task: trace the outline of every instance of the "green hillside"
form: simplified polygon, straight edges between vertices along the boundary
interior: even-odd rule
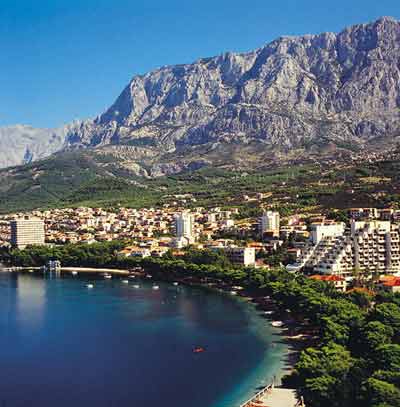
[[[7,169],[0,171],[0,213],[30,210],[36,208],[44,208],[74,206],[102,206],[107,207],[120,205],[136,207],[160,205],[174,201],[177,194],[192,194],[186,204],[200,206],[221,205],[245,207],[248,212],[257,211],[261,203],[272,205],[287,213],[306,211],[317,208],[327,209],[336,208],[343,209],[354,206],[386,206],[390,204],[397,206],[400,196],[400,163],[396,155],[385,161],[378,161],[374,163],[365,162],[354,164],[337,163],[336,165],[306,164],[289,167],[250,172],[229,171],[222,168],[204,167],[196,171],[186,172],[176,175],[150,179],[138,177],[114,161],[102,158],[88,150],[64,153],[29,165]],[[256,192],[264,192],[267,196],[263,199],[244,201],[243,195],[254,197]]]

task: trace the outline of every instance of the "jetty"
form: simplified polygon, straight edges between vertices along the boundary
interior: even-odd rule
[[[256,394],[250,399],[241,405],[240,407],[305,407],[303,400],[298,400],[296,390],[277,387],[271,384],[260,391]]]
[[[61,271],[64,272],[69,272],[76,271],[82,273],[107,273],[111,274],[128,275],[132,273],[128,270],[117,269],[105,268],[100,268],[80,267],[61,267]]]

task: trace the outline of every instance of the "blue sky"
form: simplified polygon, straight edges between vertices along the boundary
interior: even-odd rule
[[[309,0],[253,0],[249,1],[225,0],[55,0],[0,0],[0,125],[21,123],[41,127],[59,126],[76,118],[88,118],[96,116],[111,104],[133,76],[167,64],[191,62],[201,57],[212,56],[227,51],[246,51],[259,47],[281,35],[294,35],[327,31],[338,31],[350,24],[371,21],[385,14],[400,19],[400,0],[337,0],[333,1]]]

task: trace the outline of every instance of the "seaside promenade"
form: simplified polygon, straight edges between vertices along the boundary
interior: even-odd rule
[[[278,388],[271,385],[265,388],[258,393],[249,400],[241,405],[240,407],[305,407],[303,402],[298,400],[296,390],[292,389]]]

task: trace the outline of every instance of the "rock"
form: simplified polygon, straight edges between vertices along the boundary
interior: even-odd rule
[[[381,138],[385,144],[395,142],[400,132],[400,23],[393,18],[384,17],[374,22],[350,27],[338,34],[328,33],[298,37],[282,37],[259,49],[245,54],[228,53],[212,58],[201,59],[192,64],[163,67],[147,74],[134,77],[112,106],[96,119],[74,124],[59,131],[46,131],[34,136],[38,141],[27,142],[26,136],[17,136],[18,142],[11,143],[8,130],[2,130],[0,141],[9,154],[0,156],[0,166],[41,158],[58,150],[76,148],[102,148],[109,145],[123,145],[140,147],[132,159],[141,166],[148,166],[150,174],[158,175],[182,170],[200,158],[213,163],[214,146],[218,145],[219,152],[228,151],[235,146],[259,143],[254,157],[267,160],[277,156],[284,160],[286,155],[294,151],[313,152],[323,144],[333,151],[335,145],[352,145],[365,148],[372,139],[378,147],[377,139]]]

